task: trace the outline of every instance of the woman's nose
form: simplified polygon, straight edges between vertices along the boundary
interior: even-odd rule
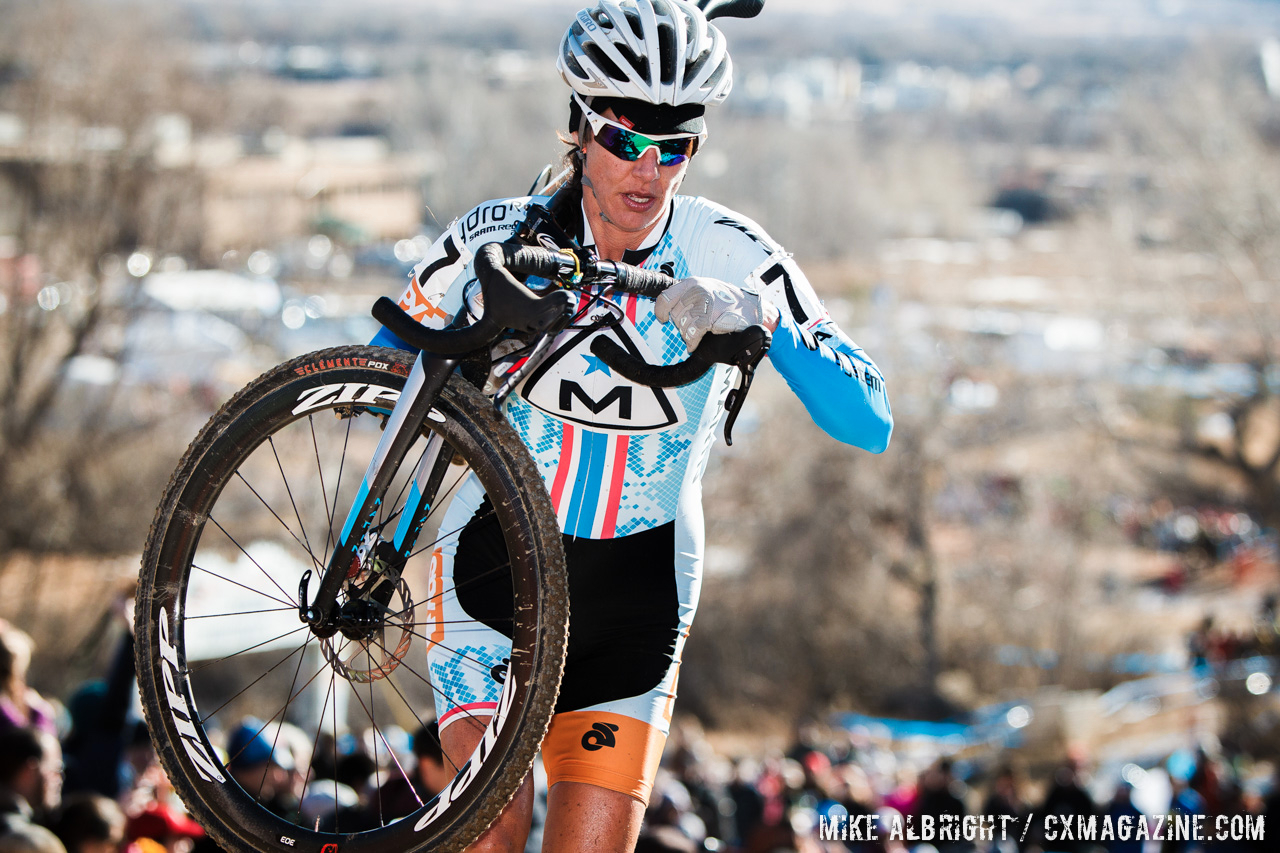
[[[642,152],[640,157],[635,162],[633,168],[633,172],[638,175],[647,179],[652,179],[658,175],[659,157],[659,153],[657,147],[651,145]]]

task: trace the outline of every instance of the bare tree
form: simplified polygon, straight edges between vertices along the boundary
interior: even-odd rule
[[[117,4],[56,0],[47,3],[11,3],[0,44],[0,66],[10,69],[9,82],[0,89],[0,106],[19,132],[0,152],[0,190],[10,217],[1,224],[0,295],[5,305],[0,361],[0,548],[119,547],[123,507],[137,507],[138,499],[122,497],[151,460],[138,452],[140,419],[111,418],[113,392],[73,400],[67,396],[68,372],[77,358],[91,351],[108,358],[119,355],[120,335],[134,304],[121,258],[144,246],[156,251],[190,251],[198,215],[197,182],[189,170],[164,162],[156,117],[181,108],[187,87],[166,47],[147,24],[148,18]],[[131,450],[135,469],[105,476],[102,465]]]
[[[1144,206],[1144,213],[1172,222],[1177,243],[1203,253],[1209,265],[1202,276],[1182,280],[1166,307],[1198,330],[1213,360],[1238,361],[1248,367],[1248,388],[1219,388],[1209,408],[1188,405],[1183,412],[1192,419],[1216,412],[1230,427],[1218,435],[1202,435],[1190,421],[1181,429],[1181,449],[1217,463],[1227,476],[1243,482],[1251,505],[1272,527],[1280,523],[1280,434],[1273,427],[1280,410],[1275,388],[1280,361],[1276,283],[1280,278],[1280,162],[1273,133],[1280,109],[1264,92],[1255,53],[1213,44],[1190,56],[1167,86],[1172,96],[1156,110],[1150,100],[1135,98],[1131,129],[1134,154],[1150,158],[1163,190]]]

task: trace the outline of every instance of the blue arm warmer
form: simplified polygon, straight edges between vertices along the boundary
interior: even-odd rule
[[[818,425],[836,440],[876,453],[887,449],[893,425],[892,416],[882,376],[861,350],[842,336],[836,338],[839,348],[817,340],[812,333],[800,330],[785,314],[774,333],[769,355],[774,365]]]

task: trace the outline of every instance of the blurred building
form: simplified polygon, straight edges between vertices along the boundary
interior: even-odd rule
[[[227,250],[270,244],[318,230],[335,231],[352,242],[406,238],[418,233],[424,207],[423,182],[436,168],[436,159],[426,154],[391,154],[385,140],[375,137],[343,137],[308,140],[290,138],[279,141],[276,152],[236,157],[206,167],[204,254],[213,257]]]

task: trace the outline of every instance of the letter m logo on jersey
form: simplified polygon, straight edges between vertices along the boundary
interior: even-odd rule
[[[651,363],[657,362],[649,348],[631,324],[625,321],[618,328],[600,332],[574,330],[564,333],[551,356],[522,385],[520,393],[531,405],[557,419],[581,425],[595,431],[629,433],[656,431],[669,428],[684,422],[686,415],[678,397],[666,389],[652,388],[634,383],[618,374],[591,352],[590,343],[597,334],[607,334],[633,355]]]
[[[575,399],[588,409],[595,415],[601,414],[616,401],[618,406],[617,418],[620,422],[630,421],[632,409],[632,388],[620,385],[614,386],[601,401],[593,400],[578,382],[565,378],[560,381],[560,407],[562,411],[572,411]]]

